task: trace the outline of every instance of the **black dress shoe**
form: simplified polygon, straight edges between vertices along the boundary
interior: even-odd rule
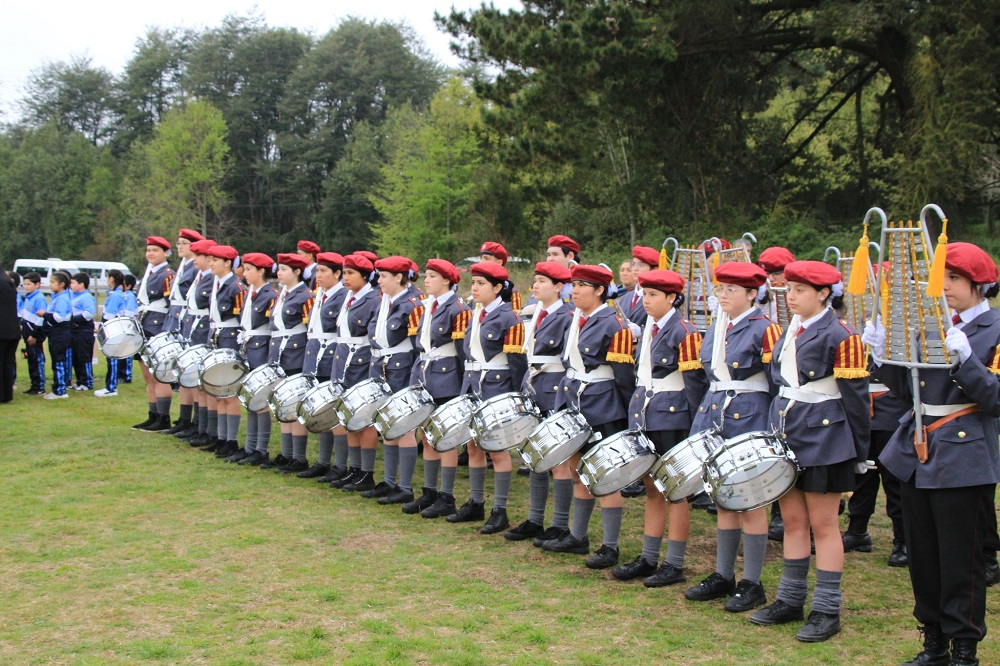
[[[190,420],[187,419],[183,420],[178,419],[172,427],[164,431],[163,430],[163,434],[176,435],[190,428],[191,424]]]
[[[315,480],[319,483],[324,483],[328,484],[332,482],[340,479],[347,475],[348,471],[348,468],[339,466],[331,466],[325,474]]]
[[[657,570],[657,562],[650,562],[640,555],[632,562],[612,568],[611,574],[617,579],[622,581],[626,581],[641,577],[646,578]]]
[[[215,439],[210,445],[202,448],[201,450],[204,452],[209,452],[213,453],[224,447],[226,444],[225,440]]]
[[[491,512],[490,517],[486,523],[479,530],[480,534],[488,535],[497,533],[507,529],[510,525],[507,513],[506,508],[494,507]]]
[[[707,601],[726,597],[733,593],[736,587],[736,583],[735,578],[731,579],[727,579],[717,572],[714,572],[706,578],[685,592],[685,598],[692,601]]]
[[[485,516],[484,503],[474,501],[470,498],[464,505],[451,515],[447,516],[446,520],[451,523],[470,522],[475,521],[484,520]]]
[[[279,467],[275,471],[280,474],[296,474],[309,469],[309,463],[306,459],[302,461],[294,460],[287,465]]]
[[[341,491],[352,492],[357,492],[361,493],[370,490],[374,489],[375,485],[373,471],[363,471],[353,477],[350,483],[348,483],[341,487]]]
[[[746,612],[764,604],[767,602],[766,594],[763,586],[760,582],[754,583],[744,579],[739,582],[731,598],[726,601],[724,608],[727,612],[738,613]]]
[[[421,496],[409,502],[405,503],[402,508],[402,512],[410,515],[419,513],[433,505],[437,498],[437,490],[427,487],[423,487]]]
[[[683,568],[678,568],[671,564],[664,562],[655,573],[644,580],[643,583],[645,587],[655,588],[667,586],[686,581],[686,577],[683,572]]]
[[[229,456],[224,460],[227,462],[234,463],[238,463],[242,460],[246,458],[251,456],[252,454],[244,449],[240,449],[235,453]]]
[[[780,515],[773,516],[769,524],[768,533],[768,539],[774,541],[783,542],[784,529],[783,526],[783,520]]]
[[[321,477],[329,472],[330,468],[330,465],[317,463],[308,469],[297,473],[297,478],[314,478]]]
[[[988,552],[986,556],[985,578],[986,586],[991,587],[1000,582],[1000,564],[998,564],[996,553]]]
[[[602,545],[596,552],[585,560],[585,566],[590,569],[600,570],[610,568],[619,563],[619,549],[606,545]]]
[[[424,518],[432,519],[444,516],[450,516],[456,512],[456,505],[454,495],[447,493],[438,493],[437,497],[433,504],[420,512],[420,515]]]
[[[644,496],[646,493],[645,485],[641,479],[627,486],[621,490],[622,497],[629,498]]]
[[[340,488],[352,482],[362,474],[360,468],[348,468],[348,472],[339,478],[332,481],[328,484],[332,488]]]
[[[275,457],[264,461],[259,464],[260,469],[271,469],[283,466],[289,463],[290,459],[286,458],[283,454],[279,454]]]
[[[175,434],[175,437],[182,440],[189,440],[199,434],[198,426],[193,422],[189,427],[182,431]]]
[[[188,440],[189,445],[192,447],[202,447],[214,443],[214,439],[210,438],[206,432],[200,432]]]
[[[511,541],[521,541],[541,535],[545,532],[543,525],[527,520],[504,533],[504,539]]]
[[[924,637],[923,645],[924,650],[911,660],[906,662],[900,666],[948,666],[952,663],[947,637],[943,635],[939,624],[929,624],[924,627],[917,627]]]
[[[825,641],[832,637],[840,631],[840,623],[839,614],[829,614],[816,611],[812,611],[809,615],[808,619],[801,629],[796,633],[796,639],[800,641],[809,643]]]
[[[954,638],[952,646],[952,658],[949,666],[977,666],[980,662],[976,656],[977,652],[978,643],[976,639],[962,638]]]
[[[139,429],[145,432],[152,432],[159,433],[170,429],[171,425],[170,419],[168,415],[159,415],[153,423],[145,427]]]
[[[247,457],[239,461],[238,464],[242,466],[253,466],[255,467],[260,465],[264,462],[268,460],[268,454],[256,450]]]
[[[858,534],[847,531],[842,536],[843,546],[844,552],[849,552],[854,551],[867,553],[872,551],[873,547],[872,541],[870,535],[866,532]]]
[[[227,440],[222,448],[215,453],[215,458],[225,459],[231,456],[241,449],[240,444],[234,440]]]
[[[362,498],[369,499],[385,497],[395,491],[396,487],[384,481],[380,481],[370,489],[359,493]]]
[[[585,537],[581,539],[576,538],[568,529],[557,538],[542,543],[541,548],[546,551],[553,552],[583,554],[589,554],[590,550],[589,543],[589,537]]]
[[[414,497],[412,491],[397,487],[388,495],[378,498],[377,503],[381,505],[406,504],[413,501]]]
[[[155,412],[148,412],[148,417],[145,421],[132,425],[130,429],[137,430],[142,430],[152,424],[158,419],[159,415]]]
[[[893,543],[893,548],[888,560],[888,565],[894,567],[908,567],[908,552],[905,543],[901,541],[897,541]]]
[[[750,622],[763,626],[768,626],[789,623],[789,622],[800,621],[804,618],[803,608],[791,606],[780,600],[777,600],[769,605],[752,613],[749,617]]]
[[[533,547],[541,548],[546,541],[557,540],[569,533],[567,529],[554,526],[550,526],[541,534],[533,538],[532,543]]]

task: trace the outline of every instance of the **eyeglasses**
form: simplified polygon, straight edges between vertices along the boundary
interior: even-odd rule
[[[712,293],[717,297],[724,295],[728,297],[732,297],[741,292],[747,291],[743,288],[734,286],[721,287],[723,286],[717,286],[713,288]]]

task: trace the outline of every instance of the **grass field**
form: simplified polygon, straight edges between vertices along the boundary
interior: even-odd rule
[[[140,380],[109,400],[73,393],[63,402],[18,396],[12,404],[0,406],[0,432],[6,471],[0,491],[4,519],[0,522],[0,662],[14,664],[592,664],[893,664],[911,658],[919,648],[906,571],[885,566],[891,538],[884,513],[872,520],[875,553],[847,555],[842,633],[827,643],[807,645],[793,639],[797,626],[763,628],[721,610],[721,603],[696,604],[683,600],[683,585],[656,590],[614,581],[608,573],[585,570],[580,556],[547,554],[529,545],[478,535],[475,527],[422,519],[312,482],[226,464],[171,437],[130,431],[128,425],[146,416]],[[692,585],[714,567],[714,522],[705,512],[695,512],[686,568]],[[641,546],[642,500],[627,500],[622,542],[622,561],[634,558]],[[780,571],[780,546],[771,543],[763,580],[772,599]],[[511,520],[524,519],[527,483],[518,476],[512,493]],[[980,647],[983,664],[997,663],[1000,651],[991,635]],[[467,474],[460,470],[457,496],[467,498]],[[989,613],[996,615],[1000,590],[990,591]],[[595,517],[590,535],[599,542],[600,524]],[[19,384],[25,389],[27,374],[22,364]]]

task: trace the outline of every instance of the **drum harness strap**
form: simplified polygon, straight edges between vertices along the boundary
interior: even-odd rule
[[[653,396],[663,392],[679,392],[685,390],[683,375],[679,370],[675,370],[661,378],[652,378],[651,348],[652,344],[652,327],[657,323],[649,318],[644,328],[640,346],[639,361],[639,366],[637,371],[638,387],[644,389],[644,402],[641,413],[644,427],[646,410]],[[670,318],[672,318],[675,310],[671,310]],[[667,329],[665,324],[662,330]]]
[[[371,288],[367,285],[356,293],[351,293],[346,297],[339,315],[338,316],[338,332],[337,345],[343,344],[348,347],[348,355],[344,365],[344,375],[339,378],[341,382],[345,379],[347,370],[350,366],[354,356],[357,351],[371,345],[367,336],[350,336],[348,315],[349,307],[353,301],[359,298]]]
[[[162,298],[150,301],[147,289],[148,280],[154,273],[168,268],[166,261],[154,268],[152,264],[148,264],[144,276],[137,289],[137,300],[139,303],[139,309],[143,316],[148,312],[154,312],[164,314],[168,313],[167,298]]]
[[[289,341],[292,336],[307,332],[307,326],[301,322],[291,328],[286,328],[283,315],[283,308],[284,300],[290,290],[283,285],[282,290],[275,304],[272,309],[272,322],[275,328],[272,332],[272,338],[280,338],[281,340],[278,355],[279,364],[284,351]],[[293,288],[305,288],[305,283],[301,282]]]
[[[508,370],[509,366],[506,353],[500,352],[487,362],[480,338],[480,315],[483,306],[477,306],[473,314],[468,334],[470,337],[470,349],[473,360],[466,360],[465,365],[466,372],[480,372],[480,378],[474,390],[477,397],[481,397],[482,382],[489,370]]]
[[[579,385],[576,396],[575,410],[579,412],[580,398],[588,385],[608,381],[614,381],[614,373],[610,364],[599,365],[592,371],[586,372],[585,365],[579,350],[580,319],[583,312],[578,308],[575,309],[562,359],[570,365],[566,371],[566,379],[578,381]],[[603,436],[599,431],[594,430],[589,442],[599,441]],[[608,305],[603,304],[591,313],[591,318]]]
[[[530,324],[527,328],[525,339],[522,349],[526,355],[529,368],[528,385],[529,392],[532,396],[536,395],[534,380],[538,375],[546,373],[561,373],[565,370],[560,356],[548,355],[534,355],[534,345],[540,312],[547,310],[540,305],[535,308]],[[556,311],[562,307],[562,301],[557,301]]]
[[[841,395],[833,375],[800,385],[796,354],[796,339],[801,326],[801,319],[795,314],[788,328],[779,358],[781,376],[788,382],[789,386],[780,387],[779,396],[790,400],[781,413],[779,433],[784,434],[785,420],[788,412],[796,402],[815,404],[830,400],[839,399]]]
[[[726,338],[730,321],[729,315],[720,309],[717,314],[713,338],[711,369],[717,380],[710,383],[709,389],[712,393],[725,392],[726,396],[720,411],[719,416],[721,422],[727,409],[736,395],[755,392],[769,393],[769,389],[764,371],[760,372],[744,380],[732,380],[725,358]]]

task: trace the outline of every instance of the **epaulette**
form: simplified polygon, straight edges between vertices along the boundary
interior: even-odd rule
[[[270,318],[272,309],[276,301],[276,297],[272,297],[264,313],[264,317]]]
[[[168,297],[170,293],[170,289],[174,279],[175,274],[171,273],[172,274],[168,274],[164,282],[163,293],[164,298]]]
[[[765,331],[762,341],[762,361],[768,365],[771,361],[774,348],[781,336],[783,331],[779,324],[771,323]]]
[[[303,303],[302,308],[302,320],[303,324],[309,324],[309,315],[314,305],[314,298],[310,297],[307,301]]]
[[[852,334],[838,345],[836,352],[834,366],[834,377],[838,379],[856,379],[865,378],[869,376],[866,366],[866,356],[864,346],[859,335]]]
[[[472,314],[472,310],[462,310],[453,318],[452,333],[452,340],[464,339],[466,331],[471,321]]]
[[[634,364],[635,360],[632,353],[634,339],[631,330],[625,326],[615,334],[611,341],[606,358],[607,362],[612,363],[623,363]]]
[[[503,352],[508,353],[523,354],[524,339],[525,335],[524,330],[524,323],[519,322],[508,329],[504,342]]]
[[[1000,375],[1000,345],[993,351],[992,359],[990,363],[987,367],[989,371],[995,374]]]
[[[514,291],[511,295],[511,306],[516,313],[522,309],[522,298],[520,292]]]
[[[704,368],[700,358],[702,341],[702,336],[698,331],[694,331],[686,336],[681,342],[678,348],[678,370],[682,372]]]
[[[233,307],[232,311],[234,315],[240,315],[243,306],[245,301],[245,292],[239,290],[234,297],[233,303]]]
[[[410,301],[416,304],[416,305],[409,315],[408,320],[408,336],[413,336],[418,335],[421,318],[425,310],[424,306],[420,304],[420,301],[410,297]]]

